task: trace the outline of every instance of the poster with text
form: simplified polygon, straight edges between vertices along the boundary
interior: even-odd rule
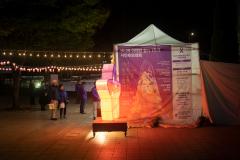
[[[118,46],[118,66],[119,82],[121,83],[120,108],[120,117],[128,117],[128,123],[133,123],[139,126],[150,121],[155,117],[160,117],[162,121],[178,120],[190,118],[191,106],[191,58],[190,51],[184,50],[183,47],[177,47],[173,48],[172,46],[164,45],[160,45],[158,46],[140,46],[136,47],[122,46]]]

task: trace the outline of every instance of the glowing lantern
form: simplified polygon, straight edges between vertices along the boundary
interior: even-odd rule
[[[6,71],[8,71],[8,68],[6,68]]]
[[[5,68],[1,69],[4,70],[5,70]]]
[[[52,72],[52,69],[49,69],[50,72]]]
[[[60,69],[58,69],[58,72],[60,72]]]
[[[6,65],[6,62],[4,60],[3,65]]]
[[[3,62],[1,62],[1,65],[3,65]]]
[[[10,63],[8,60],[7,62],[8,66]]]
[[[33,69],[33,72],[35,72],[35,69]]]
[[[12,71],[11,67],[10,69],[9,67],[9,71]]]
[[[1,68],[0,68],[1,71],[3,69]]]
[[[16,64],[14,62],[13,64],[14,68]]]
[[[102,75],[102,79],[96,81],[96,87],[101,100],[101,110],[102,120],[114,120],[114,119],[119,117],[119,98],[121,90],[121,84],[117,81],[116,80],[116,69],[114,64],[104,64],[103,69]]]

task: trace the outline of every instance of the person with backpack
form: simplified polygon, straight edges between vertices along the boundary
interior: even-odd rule
[[[58,93],[58,89],[57,82],[58,81],[54,80],[52,82],[51,88],[50,86],[48,95],[50,100],[50,102],[54,104],[54,109],[52,109],[52,113],[51,120],[57,120],[55,113],[58,105],[58,100],[59,98]]]
[[[66,107],[62,108],[60,107],[60,119],[65,118],[63,119],[67,119],[66,116],[67,102],[66,104],[65,99],[69,98],[68,97],[68,94],[67,93],[64,89],[64,88],[63,84],[60,84],[59,87],[59,93],[58,91],[59,99],[59,103],[61,107],[62,104]],[[62,117],[62,113],[64,109],[64,117]]]

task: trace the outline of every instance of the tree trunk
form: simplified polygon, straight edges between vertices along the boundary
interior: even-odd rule
[[[15,67],[12,67],[12,71],[13,83],[14,88],[13,89],[13,109],[19,109],[19,93],[20,79],[21,73],[20,69],[15,70]]]

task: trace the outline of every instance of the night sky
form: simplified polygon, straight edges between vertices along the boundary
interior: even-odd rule
[[[192,3],[181,1],[177,2],[173,1],[150,0],[146,1],[138,0],[140,1],[126,0],[102,0],[106,6],[108,4],[111,9],[111,14],[106,23],[104,27],[103,27],[95,34],[93,38],[95,42],[94,51],[112,51],[113,49],[112,43],[113,44],[126,42],[138,34],[146,28],[151,24],[153,24],[161,30],[170,36],[180,41],[188,43],[191,32],[194,32],[194,36],[191,36],[191,42],[199,42],[200,46],[200,50],[210,54],[211,46],[211,38],[213,30],[213,20],[216,0],[206,1],[192,1]]]

